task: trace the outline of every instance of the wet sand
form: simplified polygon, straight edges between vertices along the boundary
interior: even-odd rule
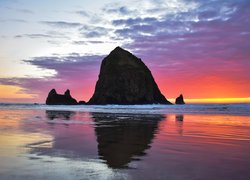
[[[108,113],[89,112],[21,109],[0,109],[0,179],[26,179],[108,179],[203,179],[207,180],[250,179],[250,116],[246,115],[200,114],[142,114]]]

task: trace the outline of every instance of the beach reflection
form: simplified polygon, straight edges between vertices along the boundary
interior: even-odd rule
[[[133,161],[139,161],[141,157],[146,155],[146,150],[149,149],[154,138],[157,133],[159,121],[164,120],[165,116],[161,115],[145,115],[123,114],[114,114],[96,113],[84,114],[67,111],[46,111],[46,116],[47,126],[43,125],[44,131],[49,131],[53,138],[51,142],[44,141],[32,143],[27,146],[30,150],[30,154],[45,155],[69,158],[73,159],[80,158],[83,160],[87,157],[95,158],[95,155],[99,157],[101,162],[105,163],[108,167],[117,169],[122,168],[130,168],[129,163]],[[86,123],[87,119],[90,124]],[[81,119],[85,115],[85,119]],[[45,144],[51,144],[49,146]]]
[[[56,111],[46,110],[46,114],[48,119],[50,120],[59,119],[66,120],[70,120],[70,118],[76,114],[75,112],[71,111]]]
[[[93,127],[90,122],[91,120],[89,113],[85,113],[69,111],[55,111],[45,110],[45,120],[46,124],[38,127],[33,127],[34,129],[39,127],[39,129],[43,128],[44,133],[49,133],[54,139],[50,142],[45,141],[40,141],[26,145],[30,149],[30,154],[45,155],[75,159],[79,158],[83,160],[90,157],[92,158],[96,157],[96,145]],[[50,146],[46,146],[49,142]]]
[[[179,135],[183,135],[183,127],[184,115],[180,114],[179,114],[175,116],[176,124],[177,131]]]
[[[114,168],[126,168],[129,163],[134,160],[140,160],[140,157],[146,155],[145,149],[146,150],[151,147],[152,140],[154,138],[158,128],[158,122],[164,118],[164,116],[158,115],[151,116],[147,115],[126,115],[112,114],[92,113],[93,119],[96,125],[95,130],[96,135],[98,144],[98,151],[99,157],[105,161],[109,167]]]

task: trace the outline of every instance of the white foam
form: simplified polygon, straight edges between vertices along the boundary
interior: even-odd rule
[[[0,104],[0,109],[30,109],[37,110],[41,109],[41,110],[64,111],[70,111],[89,112],[112,113],[116,113],[149,114],[225,114],[246,115],[250,115],[250,104],[197,104],[175,105],[160,105],[156,104],[150,105],[80,105],[72,106],[58,105],[52,106],[41,104],[36,105],[32,104]]]

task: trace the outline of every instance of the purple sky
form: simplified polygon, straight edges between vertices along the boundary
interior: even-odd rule
[[[186,98],[245,98],[250,97],[250,1],[244,0],[214,0],[210,1],[196,0],[191,1],[183,0],[172,0],[168,1],[160,0],[147,0],[139,2],[130,0],[125,3],[113,1],[91,2],[77,0],[62,2],[57,0],[38,2],[27,0],[17,0],[9,1],[1,0],[0,5],[1,14],[0,19],[1,28],[0,33],[1,45],[0,60],[0,88],[6,86],[13,86],[20,87],[20,90],[12,95],[4,96],[5,92],[1,92],[0,101],[15,101],[44,102],[47,92],[52,88],[56,88],[62,94],[68,87],[78,100],[88,100],[92,95],[99,71],[101,61],[115,46],[120,46],[130,51],[142,59],[151,70],[163,94],[168,98],[175,98],[182,92]],[[33,96],[28,99],[16,98],[18,94],[28,94]]]

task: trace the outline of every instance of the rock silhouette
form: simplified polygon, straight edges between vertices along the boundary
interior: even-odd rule
[[[51,120],[59,119],[60,120],[70,120],[72,116],[76,114],[76,112],[72,111],[60,111],[46,110],[46,114],[48,119]],[[50,121],[49,123],[51,123]]]
[[[180,96],[176,98],[175,103],[176,104],[185,104],[184,99],[182,93]]]
[[[118,114],[92,113],[92,117],[95,123],[96,123],[95,130],[98,146],[98,150],[99,158],[104,160],[109,167],[117,169],[122,168],[128,168],[128,165],[131,161],[140,160],[142,156],[146,156],[146,150],[150,148],[158,128],[158,123],[165,118],[165,116],[159,115],[128,115]],[[119,118],[123,117],[123,119]]]
[[[47,98],[46,100],[46,104],[49,105],[76,105],[78,104],[76,100],[75,99],[71,97],[70,92],[68,89],[64,94],[65,95],[59,94],[58,95],[55,89],[52,89],[49,93]]]
[[[144,63],[138,58],[129,52],[117,46],[102,62],[99,77],[99,78],[96,84],[95,91],[93,95],[88,104],[151,104],[171,104],[161,93],[150,71]]]
[[[84,101],[79,101],[78,104],[81,105],[85,105],[87,103]]]

